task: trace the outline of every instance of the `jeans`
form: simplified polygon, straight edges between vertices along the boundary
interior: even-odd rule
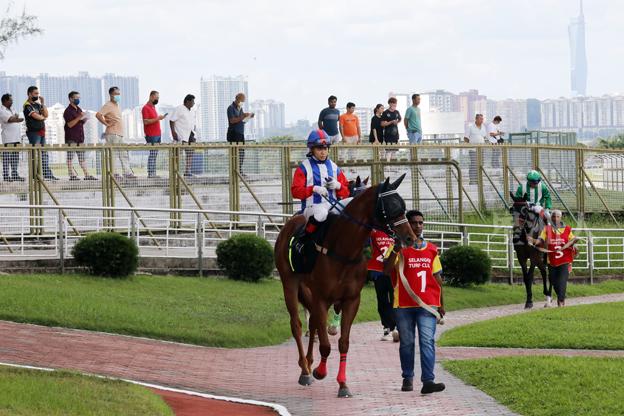
[[[150,150],[148,160],[148,177],[156,176],[156,162],[158,151],[156,150]],[[146,142],[148,144],[159,144],[161,141],[161,136],[145,136]]]
[[[245,144],[245,139],[244,134],[238,133],[236,132],[230,127],[227,132],[227,141],[230,143],[236,143]],[[242,167],[244,162],[245,152],[244,147],[239,150],[239,167],[242,174]]]
[[[556,294],[559,301],[565,300],[566,297],[567,283],[569,275],[569,266],[571,266],[567,263],[559,266],[554,266],[548,265],[548,269],[549,279],[552,284]]]
[[[33,145],[45,145],[45,136],[40,136],[38,132],[28,132],[27,130],[26,134],[30,144]],[[49,157],[47,152],[43,151],[41,153],[43,174],[45,178],[49,178],[53,176],[51,171],[49,167]]]
[[[396,327],[393,308],[394,296],[394,289],[393,289],[390,277],[378,271],[371,271],[371,277],[374,282],[377,299],[377,308],[383,327],[393,331]]]
[[[6,180],[18,177],[19,152],[9,152],[5,151],[2,155],[3,178]],[[11,146],[15,146],[19,143],[8,143],[3,145],[6,147]],[[9,174],[9,169],[10,167],[11,174]]]
[[[407,134],[409,141],[410,144],[420,144],[422,141],[422,134],[418,132],[414,131],[408,131]]]
[[[395,308],[395,317],[400,337],[400,344],[399,351],[403,378],[412,380],[414,376],[415,342],[415,326],[418,330],[418,338],[420,354],[421,376],[421,381],[424,383],[434,381],[435,347],[435,334],[437,322],[436,317],[424,309],[419,307],[412,307],[408,308]]]
[[[470,150],[469,153],[470,164],[469,173],[469,184],[477,184],[478,180],[478,174],[477,169],[478,171],[477,162],[477,151],[475,150]]]

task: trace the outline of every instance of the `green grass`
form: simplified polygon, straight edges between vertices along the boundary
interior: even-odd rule
[[[456,328],[443,334],[439,346],[471,346],[494,347],[595,349],[605,349],[609,350],[624,349],[624,302],[547,309],[480,322]]]
[[[251,347],[277,344],[291,338],[289,319],[284,303],[281,283],[275,280],[252,283],[238,282],[224,279],[160,276],[136,276],[129,280],[104,279],[78,275],[0,275],[0,319],[45,325],[84,329],[147,337],[209,346],[228,347]],[[446,288],[447,310],[453,310],[524,302],[524,287],[492,284],[474,288]],[[624,282],[611,281],[593,286],[570,285],[569,296],[583,296],[624,291]],[[363,289],[360,310],[357,317],[357,322],[378,320],[376,297],[372,284]]]
[[[51,372],[4,367],[0,367],[0,415],[23,415],[27,416],[74,415],[173,415],[172,411],[159,396],[145,388],[120,381],[108,380],[63,372]]]
[[[466,382],[475,386],[519,414],[527,416],[607,416],[624,414],[624,390],[621,384],[621,376],[624,372],[624,359],[593,358],[587,357],[507,357],[503,358],[457,361],[447,361],[443,364],[446,369]]]

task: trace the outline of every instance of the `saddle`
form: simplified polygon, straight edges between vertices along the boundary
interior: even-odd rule
[[[290,238],[288,248],[288,256],[291,270],[296,273],[310,273],[313,269],[319,254],[317,247],[322,246],[328,232],[332,225],[340,215],[330,213],[325,221],[319,224],[316,230],[309,236],[305,231],[306,223],[298,227]]]

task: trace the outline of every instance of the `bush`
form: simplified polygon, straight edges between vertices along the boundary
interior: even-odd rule
[[[219,243],[216,250],[218,266],[225,271],[226,275],[231,279],[249,281],[255,282],[263,278],[271,275],[274,266],[273,257],[273,249],[267,241],[253,234],[239,234],[233,236],[227,240]]]
[[[452,286],[466,287],[474,284],[477,285],[483,284],[489,281],[491,276],[491,260],[487,254],[479,248],[468,246],[454,246],[443,253],[441,257],[444,278],[447,283]]]
[[[124,278],[134,273],[138,266],[138,249],[135,243],[127,237],[113,232],[98,232],[87,235],[78,241],[72,250],[72,254],[78,265],[86,267],[92,275],[104,276],[116,278]]]

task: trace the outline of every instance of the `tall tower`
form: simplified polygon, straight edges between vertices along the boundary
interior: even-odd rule
[[[578,17],[572,18],[568,28],[570,45],[571,71],[571,88],[573,96],[585,96],[587,87],[587,64],[585,40],[585,23],[583,9],[583,1],[580,0],[580,13]]]

